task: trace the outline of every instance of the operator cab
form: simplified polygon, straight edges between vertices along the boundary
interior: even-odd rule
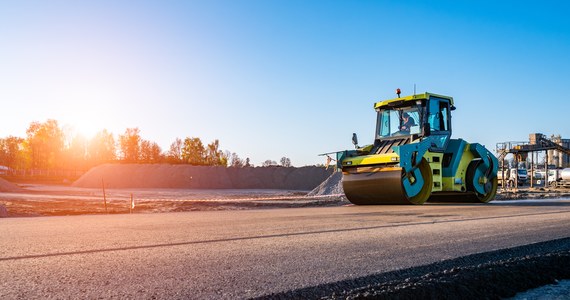
[[[382,150],[386,145],[397,146],[410,143],[430,137],[432,144],[431,151],[444,151],[451,136],[451,116],[450,111],[455,109],[452,98],[428,93],[383,101],[376,103],[375,108],[377,112],[377,121],[375,141],[375,148]],[[378,153],[382,153],[386,151],[372,151]]]

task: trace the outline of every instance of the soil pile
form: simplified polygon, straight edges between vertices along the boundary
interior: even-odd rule
[[[333,174],[313,190],[306,195],[309,196],[325,196],[329,195],[333,196],[343,195],[344,191],[342,185],[342,172],[334,172]]]
[[[14,192],[21,191],[21,188],[1,178],[0,179],[0,192]]]
[[[8,217],[8,213],[7,209],[5,205],[0,203],[0,218],[3,218]]]
[[[332,170],[327,170],[321,167],[303,167],[299,168],[287,167],[250,167],[242,168],[159,164],[105,164],[92,169],[72,184],[73,187],[100,188],[104,182],[106,188],[171,188],[194,189],[276,189],[299,190],[312,190],[332,174]]]

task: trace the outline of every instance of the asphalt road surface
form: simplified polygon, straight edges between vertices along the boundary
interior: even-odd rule
[[[119,298],[123,299],[176,298],[222,298],[229,299],[253,297],[417,266],[477,253],[563,238],[570,237],[570,200],[541,200],[543,201],[499,202],[483,205],[430,204],[421,206],[353,206],[318,208],[118,215],[22,218],[0,219],[0,299],[61,298]]]

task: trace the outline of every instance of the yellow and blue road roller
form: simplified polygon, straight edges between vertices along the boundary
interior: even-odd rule
[[[427,92],[422,94],[400,97],[400,89],[397,89],[398,98],[373,103],[377,116],[374,144],[359,147],[357,136],[353,134],[355,149],[336,152],[337,166],[342,170],[343,176],[342,183],[346,197],[350,202],[360,205],[393,204],[422,204],[428,201],[441,202],[476,202],[485,203],[491,201],[496,196],[498,159],[482,145],[477,143],[469,143],[461,139],[451,139],[452,130],[451,111],[455,110],[454,102],[452,97]]]

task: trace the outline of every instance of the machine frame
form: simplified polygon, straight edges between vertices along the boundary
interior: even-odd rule
[[[421,204],[428,200],[432,201],[487,202],[495,197],[497,185],[497,158],[481,145],[476,143],[470,144],[461,139],[451,139],[452,127],[451,111],[455,109],[453,98],[433,93],[419,94],[376,102],[373,107],[377,112],[377,118],[374,144],[337,153],[338,166],[343,172],[343,185],[347,199],[356,204]],[[416,113],[414,122],[416,127],[402,125],[404,112],[411,116]]]

